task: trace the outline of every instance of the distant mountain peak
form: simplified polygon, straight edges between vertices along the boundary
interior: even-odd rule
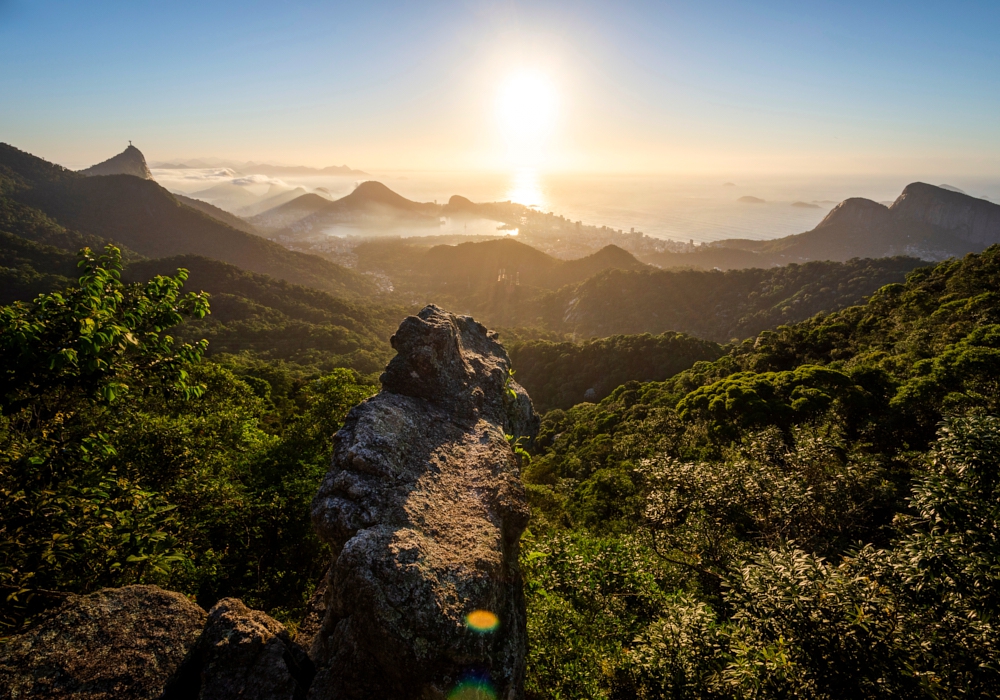
[[[916,181],[907,186],[891,206],[891,212],[902,220],[923,222],[960,240],[986,246],[1000,242],[1000,205],[962,193]]]
[[[355,189],[353,194],[363,198],[378,199],[391,195],[396,196],[400,196],[382,183],[377,181],[372,180],[360,183]]]
[[[121,153],[103,162],[80,171],[83,175],[92,176],[119,175],[129,175],[149,180],[153,179],[142,152],[131,144]]]
[[[857,197],[846,199],[831,210],[816,228],[822,228],[840,224],[844,224],[869,229],[885,224],[891,217],[888,207],[880,203],[864,198]]]
[[[398,194],[382,183],[377,181],[366,181],[359,184],[352,193],[334,203],[353,204],[363,203],[368,204],[380,204],[399,209],[425,208],[427,205],[414,202]]]
[[[940,188],[961,194],[966,194],[968,193],[959,188],[952,185],[946,184],[939,185]]]

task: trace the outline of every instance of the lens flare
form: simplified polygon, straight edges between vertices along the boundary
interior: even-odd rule
[[[466,616],[466,622],[468,627],[475,631],[482,633],[492,632],[498,627],[499,621],[498,617],[492,612],[485,610],[477,610],[470,613]]]
[[[448,700],[495,700],[497,696],[490,683],[484,680],[468,680],[460,683],[449,693]]]

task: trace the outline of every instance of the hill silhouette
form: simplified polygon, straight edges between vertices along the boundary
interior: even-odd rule
[[[303,187],[288,188],[287,186],[279,186],[273,183],[266,194],[257,201],[239,208],[236,213],[242,217],[248,218],[282,205],[304,195],[307,190]]]
[[[313,255],[291,251],[275,243],[237,229],[183,204],[155,182],[127,175],[88,177],[67,170],[5,144],[0,144],[0,195],[39,211],[65,228],[102,239],[112,240],[144,256],[163,257],[186,254],[196,254],[227,262],[245,269],[341,295],[371,295],[377,291],[376,285],[365,276]]]
[[[157,163],[153,165],[160,169],[182,169],[226,167],[242,174],[259,174],[277,177],[288,176],[328,176],[361,177],[369,175],[361,170],[353,169],[346,165],[315,168],[304,166],[284,166],[250,161],[243,162],[213,159],[204,160],[200,159],[192,159],[184,162],[166,163]]]
[[[601,337],[617,334],[655,333],[677,331],[720,342],[749,337],[765,329],[803,320],[821,312],[828,312],[855,304],[884,285],[903,281],[907,273],[923,263],[915,258],[894,257],[877,259],[857,259],[846,262],[816,261],[768,269],[756,268],[724,271],[686,270],[635,270],[607,269],[578,284],[565,287],[539,301],[537,314],[551,330],[575,333],[584,337]]]
[[[190,197],[177,193],[173,193],[173,196],[180,202],[238,230],[257,235],[259,234],[252,224],[238,216],[228,212],[207,202]]]
[[[313,193],[307,193],[265,210],[249,218],[253,225],[265,229],[280,229],[290,226],[296,222],[321,210],[330,204],[330,200],[320,195]]]
[[[359,268],[383,271],[395,280],[399,279],[404,288],[425,291],[455,291],[461,289],[472,292],[502,283],[507,285],[551,289],[581,281],[605,269],[614,268],[633,270],[649,268],[629,253],[615,246],[609,246],[587,257],[569,261],[560,260],[512,238],[502,238],[487,241],[435,246],[424,250],[408,246],[404,241],[358,247]],[[402,248],[402,255],[395,257],[385,254],[391,248]],[[370,255],[369,249],[383,256],[376,262]]]
[[[140,150],[130,144],[123,152],[103,162],[80,171],[84,175],[92,176],[115,175],[129,175],[145,179],[151,180],[152,176],[147,166],[146,160]]]
[[[244,186],[236,184],[231,181],[225,181],[195,192],[189,195],[193,198],[206,201],[233,213],[258,202],[259,198]]]
[[[433,227],[438,225],[442,207],[432,203],[420,203],[405,198],[378,181],[362,182],[353,192],[342,198],[329,203],[291,225],[286,233],[308,233],[329,226],[346,223],[364,226],[381,226],[410,225]]]
[[[917,182],[908,185],[890,207],[862,198],[851,198],[839,203],[812,231],[767,241],[733,239],[714,242],[689,253],[659,253],[643,257],[645,261],[662,267],[731,268],[763,267],[815,260],[845,261],[857,257],[869,258],[902,255],[928,260],[938,260],[980,251],[1000,241],[1000,206],[953,190]]]

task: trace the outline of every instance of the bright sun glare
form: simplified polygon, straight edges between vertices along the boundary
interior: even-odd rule
[[[548,145],[556,115],[556,91],[545,75],[534,71],[523,71],[511,75],[501,84],[497,99],[497,115],[499,126],[505,142],[508,158],[518,165],[536,164]]]

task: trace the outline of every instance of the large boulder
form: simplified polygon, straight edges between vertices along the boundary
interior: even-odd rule
[[[429,306],[403,322],[391,342],[397,353],[382,376],[382,392],[352,410],[335,439],[333,463],[313,503],[313,523],[319,535],[332,545],[335,557],[328,575],[322,626],[312,641],[311,654],[318,668],[309,698],[426,700],[486,691],[506,700],[522,697],[526,646],[525,607],[518,561],[519,540],[530,516],[511,441],[534,436],[539,423],[526,392],[511,380],[509,357],[494,335],[476,321]]]
[[[160,698],[166,686],[198,639],[205,621],[205,611],[180,594],[166,591],[154,586],[138,585],[99,591],[90,595],[75,597],[37,625],[20,635],[0,641],[0,698],[35,698],[106,700],[118,699],[136,700]]]
[[[228,598],[220,601],[210,611],[200,639],[181,670],[169,685],[165,700],[234,700],[242,698],[258,700],[297,700],[305,697],[313,675],[312,664],[304,650],[294,643],[285,627],[262,612],[247,608],[239,599]]]

